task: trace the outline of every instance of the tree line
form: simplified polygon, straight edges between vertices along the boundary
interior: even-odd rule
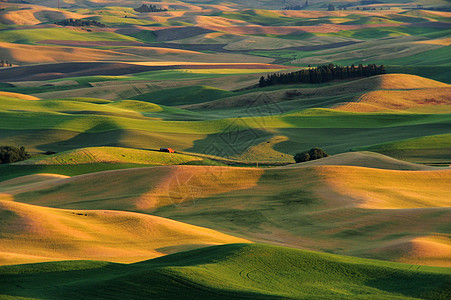
[[[283,9],[286,10],[302,10],[308,7],[308,1],[304,1],[306,2],[302,5],[285,5],[287,6]]]
[[[337,79],[343,79],[363,77],[367,77],[376,75],[385,74],[385,67],[382,65],[378,66],[374,64],[370,64],[366,66],[359,64],[356,68],[354,65],[348,66],[340,66],[332,64],[324,65],[313,68],[305,69],[289,73],[270,74],[265,77],[261,76],[259,83],[259,87],[272,86],[270,85],[283,84],[308,83],[321,83],[331,81]]]
[[[148,6],[144,4],[143,4],[138,8],[134,8],[134,10],[141,13],[150,12],[158,12],[167,11],[167,9],[165,8],[159,8],[155,6],[157,5],[150,5]]]
[[[312,148],[308,151],[297,153],[294,157],[295,162],[298,163],[314,160],[330,156],[322,149],[317,147],[313,147],[315,148]]]
[[[68,26],[83,27],[87,26],[106,27],[106,25],[102,23],[95,20],[88,20],[74,19],[70,18],[70,19],[61,20],[56,22],[54,22],[54,24],[64,26]]]

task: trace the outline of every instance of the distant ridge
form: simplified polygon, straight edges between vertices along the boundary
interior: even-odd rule
[[[312,166],[328,166],[332,165],[347,166],[351,166],[392,170],[406,170],[410,171],[421,170],[440,170],[444,168],[434,167],[411,163],[395,159],[378,153],[363,151],[361,152],[351,152],[343,153],[312,161],[280,167],[278,168],[314,167]]]
[[[248,69],[279,69],[290,68],[285,66],[260,63],[249,64],[245,63],[228,63],[206,64],[198,63],[188,64],[184,63],[165,65],[145,65],[129,63],[95,62],[72,62],[70,63],[56,63],[36,65],[0,69],[0,82],[30,81],[37,80],[48,80],[69,77],[101,75],[115,76],[150,71],[181,69],[191,68],[192,69],[213,69],[217,68]]]
[[[184,108],[193,109],[210,109],[239,107],[246,106],[254,102],[256,97],[260,96],[262,92],[270,98],[272,102],[279,102],[290,101],[296,99],[300,99],[342,95],[361,93],[383,90],[411,90],[431,88],[445,88],[450,86],[441,82],[414,75],[398,74],[384,74],[365,78],[341,82],[339,81],[331,86],[320,86],[308,85],[308,87],[302,88],[286,85],[283,89],[274,91],[261,91],[258,89],[251,93],[197,104],[183,106]],[[337,107],[342,104],[337,104],[332,107]]]

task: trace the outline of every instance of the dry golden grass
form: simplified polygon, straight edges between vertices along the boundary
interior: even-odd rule
[[[400,74],[386,74],[384,75],[376,76],[377,79],[379,79],[378,86],[379,89],[419,89],[430,88],[445,87],[449,87],[449,85],[444,83],[418,76],[414,75]]]
[[[183,17],[186,13],[186,11],[178,10],[176,11],[170,11],[162,12],[158,13],[158,16],[165,17]],[[151,15],[151,13],[148,14]]]
[[[290,140],[285,136],[274,136],[268,140],[264,141],[259,144],[249,147],[246,151],[239,156],[241,160],[250,161],[255,161],[259,159],[267,161],[274,161],[281,162],[279,161],[293,162],[293,156],[278,151],[274,149],[274,146],[278,144]]]
[[[342,18],[350,15],[354,15],[356,11],[349,10],[351,11],[302,11],[288,10],[280,12],[280,13],[287,17],[310,18],[333,17],[338,17]],[[392,10],[379,10],[375,11],[359,11],[358,14],[362,16],[383,16],[392,14],[400,11]]]
[[[73,18],[78,19],[89,17],[89,15],[83,15],[67,11],[42,6],[34,5],[20,5],[23,9],[8,11],[0,15],[0,19],[1,23],[11,25],[34,25],[39,24],[43,22],[51,22],[63,19]]]
[[[419,265],[425,265],[445,267],[451,267],[451,240],[450,235],[441,234],[443,235],[438,235],[424,236],[413,238],[406,238],[397,240],[390,242],[383,246],[371,251],[373,253],[378,253],[391,256],[393,260],[405,263]]]
[[[197,16],[196,18],[195,16],[195,21],[196,25],[203,27],[216,26],[224,26],[226,27],[236,25],[247,24],[245,21],[229,19],[220,17],[202,16]]]
[[[451,207],[451,199],[449,196],[449,189],[451,181],[451,169],[438,170],[434,171],[412,171],[380,170],[360,167],[340,166],[322,166],[317,168],[318,174],[322,178],[327,186],[328,193],[334,194],[337,199],[340,198],[352,205],[357,207],[369,209],[403,209],[416,208]]]
[[[337,110],[353,112],[371,112],[389,110],[386,108],[382,107],[365,103],[357,102],[345,102],[340,104],[337,106],[332,107]]]
[[[359,152],[348,152],[335,155],[320,159],[297,164],[293,164],[277,168],[279,169],[324,166],[349,166],[370,168],[377,169],[395,170],[416,171],[423,170],[421,171],[430,170],[442,170],[441,168],[411,163],[395,159],[378,153],[363,151]]]
[[[352,102],[338,105],[335,109],[344,111],[363,112],[367,112],[387,110],[398,110],[417,109],[432,106],[443,106],[445,109],[441,112],[447,113],[451,104],[451,87],[444,87],[440,88],[430,88],[418,90],[402,91],[376,91],[367,93],[358,98],[356,102]]]
[[[48,208],[0,200],[0,230],[2,234],[0,238],[0,265],[62,260],[101,260],[126,263],[130,263],[153,258],[175,252],[212,245],[249,242],[244,239],[238,238],[212,230],[182,223],[159,217],[128,212],[112,211],[79,211]]]
[[[34,12],[35,14],[36,10],[29,9],[25,10],[20,10],[8,12],[0,15],[1,24],[2,23],[10,25],[33,25],[38,24],[41,22],[35,17]]]
[[[451,38],[441,38],[437,39],[433,39],[431,40],[419,41],[413,43],[420,44],[429,44],[438,45],[447,46],[451,45]]]
[[[107,50],[90,49],[86,48],[63,47],[59,47],[31,45],[25,45],[1,42],[0,43],[0,53],[4,59],[21,63],[33,64],[38,63],[63,62],[68,61],[86,61],[88,57],[90,61],[121,60],[121,61],[136,60],[134,55]]]
[[[430,14],[439,16],[444,17],[451,18],[451,12],[434,11],[429,11],[428,9],[427,14]]]
[[[6,92],[0,91],[0,97],[17,98],[17,99],[28,100],[34,101],[35,100],[41,100],[38,98],[33,96],[22,94],[10,92]]]
[[[182,205],[186,202],[189,206],[194,200],[209,197],[220,194],[250,188],[257,185],[258,180],[264,171],[260,169],[250,168],[239,168],[202,166],[170,166],[166,167],[155,167],[102,172],[72,177],[44,187],[52,191],[43,194],[36,192],[31,197],[24,195],[17,195],[19,191],[10,192],[18,197],[18,201],[42,206],[83,209],[86,201],[91,202],[89,206],[92,210],[107,207],[111,209],[126,210],[134,209],[140,211],[148,210],[169,205]],[[33,189],[27,189],[28,192],[33,192]],[[34,191],[41,190],[37,186]]]
[[[0,182],[0,193],[5,193],[24,192],[30,189],[38,188],[42,189],[43,188],[50,183],[51,186],[63,179],[69,178],[69,176],[54,174],[49,174],[43,173],[41,174],[37,174],[24,176]]]
[[[144,54],[149,55],[182,55],[186,54],[197,55],[201,55],[202,53],[194,51],[178,49],[165,48],[157,47],[132,47],[133,51],[142,55]],[[121,50],[125,52],[126,49]]]
[[[351,94],[355,93],[360,94],[366,91],[371,91],[385,89],[421,89],[425,88],[450,87],[447,84],[417,76],[413,75],[395,74],[385,74],[356,80],[335,85],[318,88],[308,88],[270,91],[266,92],[273,102],[280,102],[293,100],[293,98],[287,96],[287,92],[294,94],[297,99],[306,98],[315,98]],[[253,103],[258,95],[256,92],[247,94],[220,99],[202,103],[183,106],[183,108],[193,109],[210,108],[245,107]],[[357,108],[355,104],[349,104],[350,109],[359,109],[362,111],[373,111],[377,108],[365,103]],[[217,84],[209,83],[208,85],[226,89],[234,89]],[[248,85],[254,84],[251,81],[247,81]],[[221,80],[223,84],[227,81]],[[334,107],[340,107],[340,105]]]
[[[212,63],[210,64],[241,63],[245,62],[252,63],[271,63],[273,59],[261,57],[257,57],[243,54],[227,53],[217,53],[213,54],[194,51],[174,49],[164,48],[142,47],[125,47],[127,48],[116,49],[115,53],[126,55],[126,54],[133,55],[128,61],[140,61],[148,65],[161,64],[165,65],[178,64],[178,65],[185,64],[205,64]]]
[[[214,31],[226,32],[232,34],[251,34],[253,35],[260,34],[287,35],[292,34],[298,34],[303,32],[318,33],[336,33],[345,30],[357,30],[365,28],[375,28],[399,26],[406,25],[402,23],[388,23],[372,24],[352,25],[332,24],[325,24],[309,26],[266,26],[254,25],[254,24],[246,26],[224,26],[213,24],[204,26],[207,28]]]
[[[196,166],[178,166],[108,171],[61,179],[49,177],[16,179],[0,187],[1,198],[5,203],[13,201],[62,209],[83,210],[102,210],[98,212],[90,211],[96,216],[106,209],[143,212],[209,228],[253,241],[342,254],[361,256],[397,261],[413,257],[406,246],[396,253],[387,247],[443,231],[442,227],[450,216],[449,184],[451,177],[451,170],[428,167],[431,171],[397,171],[348,166],[304,166],[297,164],[293,166],[267,169]],[[413,170],[422,170],[414,165],[397,163],[378,155],[353,155],[330,158],[329,164],[364,164],[383,168],[392,163],[394,168]],[[446,263],[444,256],[434,255],[434,261],[424,259],[422,264],[442,265]],[[129,235],[118,229],[117,236]]]
[[[449,235],[444,235],[440,236],[430,236],[414,238],[411,242],[411,248],[406,256],[402,257],[400,261],[405,263],[434,265],[444,267],[451,267],[451,240]]]

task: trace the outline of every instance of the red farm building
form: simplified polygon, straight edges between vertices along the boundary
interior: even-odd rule
[[[175,153],[175,151],[171,148],[160,148],[161,153],[162,152]]]

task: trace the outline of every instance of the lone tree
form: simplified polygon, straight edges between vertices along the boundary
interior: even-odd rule
[[[295,162],[298,163],[314,160],[329,156],[323,149],[316,147],[315,147],[306,152],[297,153],[294,157]]]
[[[0,164],[13,163],[18,161],[22,161],[27,159],[31,157],[30,156],[24,147],[16,148],[18,147],[10,146],[0,146]]]

